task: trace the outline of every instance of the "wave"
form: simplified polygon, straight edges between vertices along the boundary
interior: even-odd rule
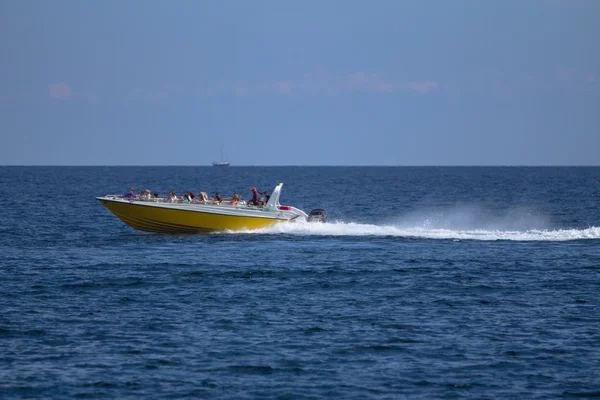
[[[467,229],[431,228],[417,226],[412,227],[366,224],[339,221],[330,223],[314,223],[302,222],[277,224],[271,227],[255,230],[243,231],[249,234],[280,234],[310,236],[381,236],[412,238],[439,239],[470,240],[493,241],[499,240],[520,241],[566,241],[590,239],[600,239],[600,227],[591,227],[584,229],[551,229],[511,230]]]

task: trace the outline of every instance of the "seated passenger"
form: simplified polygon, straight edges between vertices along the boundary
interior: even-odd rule
[[[128,199],[134,200],[136,197],[135,193],[135,189],[133,188],[132,187],[129,191],[129,192],[122,196],[123,198]]]
[[[252,194],[252,199],[246,204],[250,205],[259,206],[260,204],[260,197],[259,193],[256,188],[257,187],[253,187],[251,188]]]
[[[217,204],[221,204],[222,200],[220,195],[217,191],[215,194],[215,196],[212,201],[213,203]]]
[[[241,200],[240,196],[236,193],[234,193],[231,201],[231,205],[237,205],[240,201]]]
[[[150,192],[147,188],[146,190],[141,191],[139,197],[140,200],[148,201],[150,198]]]
[[[205,203],[209,201],[208,196],[206,192],[199,192],[197,199],[199,203]]]
[[[173,191],[171,191],[168,195],[166,199],[166,202],[169,203],[173,203],[177,202],[177,200],[176,193]]]

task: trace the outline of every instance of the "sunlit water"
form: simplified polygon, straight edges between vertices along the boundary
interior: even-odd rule
[[[538,398],[600,396],[600,194],[600,168],[265,168],[253,167],[89,168],[1,167],[0,172],[0,253],[0,397],[5,398],[314,398]],[[171,190],[250,195],[250,186],[270,191],[278,179],[284,182],[282,202],[305,209],[326,208],[330,222],[285,224],[255,231],[173,236],[135,232],[107,211],[93,196],[125,192],[130,186],[164,194]]]

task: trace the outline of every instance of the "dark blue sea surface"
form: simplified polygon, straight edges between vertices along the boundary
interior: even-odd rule
[[[185,398],[261,399],[530,398],[600,397],[600,168],[506,167],[229,167],[0,167],[0,398]],[[221,232],[193,235],[166,235],[137,232],[125,225],[98,202],[94,196],[125,193],[130,187],[166,194],[170,190],[231,194],[238,191],[248,200],[251,186],[271,191],[277,180],[284,182],[281,202],[304,209],[327,208],[330,220],[325,224],[288,224],[251,232]]]

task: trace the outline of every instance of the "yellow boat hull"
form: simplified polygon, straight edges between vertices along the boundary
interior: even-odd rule
[[[270,217],[229,215],[191,210],[174,209],[150,206],[132,202],[114,201],[99,199],[101,203],[126,224],[131,227],[140,231],[164,233],[194,233],[206,231],[237,230],[257,229],[273,225],[279,222],[283,222],[289,220]]]

